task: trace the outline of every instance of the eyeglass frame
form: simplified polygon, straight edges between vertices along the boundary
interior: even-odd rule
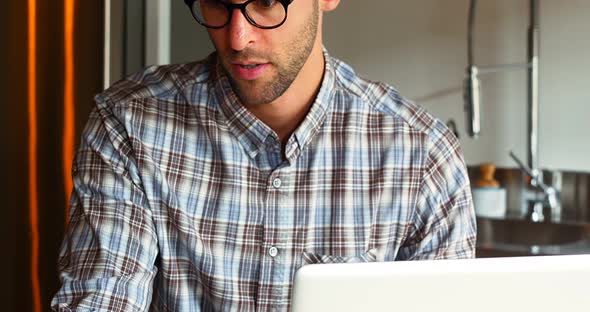
[[[278,24],[273,26],[263,26],[258,24],[247,14],[246,10],[246,6],[251,3],[259,0],[249,0],[245,2],[236,4],[218,0],[225,7],[229,14],[226,23],[220,26],[214,26],[208,25],[204,22],[199,21],[194,12],[191,6],[198,0],[184,0],[185,4],[188,6],[192,16],[198,23],[205,27],[213,29],[219,29],[223,28],[228,25],[231,21],[232,16],[235,9],[239,9],[242,14],[250,24],[258,28],[263,29],[274,29],[282,26],[285,22],[288,16],[288,6],[295,0],[275,0],[283,5],[285,12],[285,16],[283,20]]]

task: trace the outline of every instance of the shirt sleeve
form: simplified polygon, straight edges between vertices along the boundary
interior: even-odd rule
[[[427,157],[423,167],[423,175],[418,195],[417,204],[410,221],[409,233],[398,254],[398,260],[455,259],[474,258],[476,243],[476,221],[467,171],[457,138],[443,125],[438,123],[440,135],[431,140]]]
[[[136,160],[132,156],[132,148],[123,126],[109,106],[99,104],[92,112],[82,135],[81,144],[74,161],[72,170],[74,185],[71,201],[70,221],[61,248],[58,263],[59,274],[62,285],[51,302],[51,306],[54,311],[147,311],[151,301],[153,280],[157,270],[154,264],[157,256],[157,237],[147,199],[142,185]]]

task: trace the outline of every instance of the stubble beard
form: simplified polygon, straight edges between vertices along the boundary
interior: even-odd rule
[[[252,56],[261,56],[274,65],[270,68],[276,69],[276,74],[266,82],[256,80],[248,81],[234,79],[226,68],[222,66],[232,86],[233,90],[243,105],[257,105],[271,103],[285,93],[293,83],[308,59],[314,46],[317,34],[319,15],[319,8],[315,0],[313,13],[305,23],[305,27],[303,31],[293,38],[285,48],[286,54],[281,57],[265,56],[255,52],[254,53],[247,50],[235,52],[231,52],[229,59],[236,58],[242,58],[246,59]]]

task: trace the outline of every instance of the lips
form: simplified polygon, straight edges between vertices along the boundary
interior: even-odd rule
[[[253,80],[257,79],[263,75],[267,71],[270,66],[270,63],[246,62],[240,62],[238,63],[232,63],[231,65],[233,76],[236,78],[244,80]]]
[[[261,64],[235,64],[241,66],[242,68],[249,69],[253,69],[260,65]]]

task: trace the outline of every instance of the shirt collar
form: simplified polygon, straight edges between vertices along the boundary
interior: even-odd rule
[[[325,61],[324,73],[319,91],[314,102],[305,118],[300,125],[295,131],[293,136],[297,142],[298,149],[292,151],[298,155],[300,151],[304,149],[320,130],[332,105],[334,94],[336,90],[336,75],[335,68],[333,63],[334,61],[330,56],[327,50],[323,47],[323,53]],[[286,155],[289,159],[290,155],[289,146],[287,146]]]
[[[275,132],[257,118],[241,104],[231,85],[229,79],[224,71],[218,61],[215,61],[214,69],[215,73],[213,81],[215,93],[221,112],[226,118],[229,129],[242,145],[250,157],[254,158],[262,147],[268,138],[273,136]]]
[[[260,151],[278,142],[278,138],[272,129],[257,118],[241,104],[231,85],[230,80],[217,60],[215,63],[213,83],[220,110],[226,118],[230,130],[243,146],[250,157],[255,158]],[[324,73],[319,91],[314,102],[305,118],[289,139],[285,148],[285,156],[290,160],[297,158],[305,147],[319,131],[331,106],[333,95],[335,91],[336,79],[333,61],[327,50],[323,48],[325,63]]]

